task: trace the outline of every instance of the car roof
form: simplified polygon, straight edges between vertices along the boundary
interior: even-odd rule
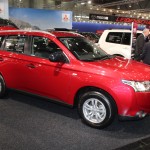
[[[49,32],[55,35],[57,37],[83,37],[83,36],[75,32],[65,31],[51,31],[53,32]]]
[[[15,33],[20,34],[18,33],[22,34],[31,35],[31,34],[35,35],[39,35],[43,36],[41,35],[46,34],[56,37],[83,37],[79,34],[74,32],[62,31],[50,31],[36,30],[32,30],[28,29],[30,30],[2,30],[1,29],[0,34],[4,34],[7,35],[7,34],[11,35]]]
[[[131,32],[131,30],[127,29],[106,29],[108,30],[104,30],[104,32]],[[137,30],[138,33],[142,33],[142,31],[141,30]]]

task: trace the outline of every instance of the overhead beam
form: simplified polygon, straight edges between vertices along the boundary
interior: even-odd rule
[[[105,7],[103,8],[115,6],[128,4],[137,3],[142,1],[146,1],[144,0],[123,0],[115,2],[114,2],[102,4],[97,6],[101,7]]]

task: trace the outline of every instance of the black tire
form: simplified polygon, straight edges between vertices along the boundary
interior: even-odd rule
[[[6,94],[6,85],[4,80],[2,76],[0,74],[0,98],[3,98]]]
[[[104,128],[111,124],[115,117],[117,110],[116,111],[116,106],[112,98],[101,92],[93,91],[89,92],[88,92],[82,95],[80,100],[78,104],[78,110],[81,117],[83,121],[83,122],[92,127],[97,128]]]

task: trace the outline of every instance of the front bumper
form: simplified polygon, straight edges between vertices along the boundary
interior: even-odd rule
[[[143,111],[138,111],[140,112],[137,112],[135,116],[123,116],[119,115],[118,119],[121,121],[132,120],[139,120],[144,118],[149,115],[147,113]]]
[[[125,118],[125,120],[132,120],[139,119],[144,117],[148,114],[150,114],[150,92],[135,92],[133,88],[128,86],[124,87],[121,87],[122,90],[119,91],[118,89],[117,95],[114,96],[117,96],[115,100],[117,105],[119,118]]]

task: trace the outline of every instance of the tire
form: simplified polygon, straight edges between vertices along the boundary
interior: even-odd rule
[[[0,74],[0,98],[3,98],[6,94],[6,85],[4,80],[2,76]]]
[[[95,91],[90,91],[92,92],[88,92],[81,96],[81,98],[78,105],[78,110],[81,117],[84,123],[85,123],[90,126],[94,128],[104,128],[111,124],[115,117],[117,111],[116,106],[114,102],[110,97],[105,94],[105,96],[103,93]]]

